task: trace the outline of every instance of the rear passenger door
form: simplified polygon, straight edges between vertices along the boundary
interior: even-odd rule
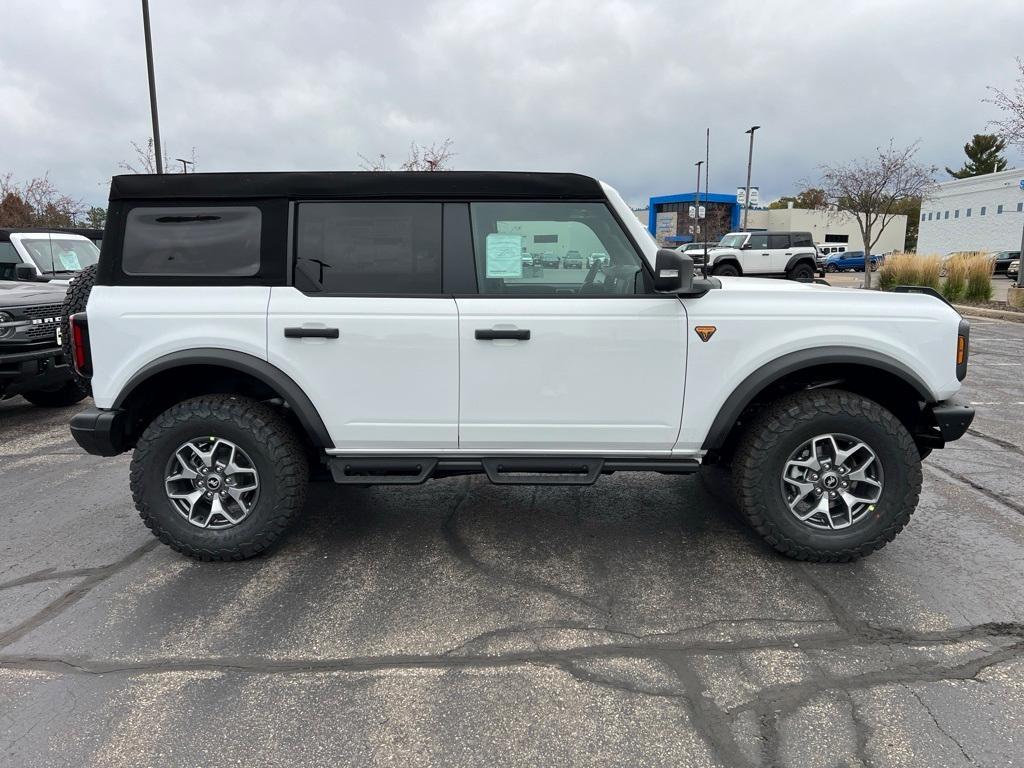
[[[337,450],[363,453],[415,453],[457,448],[458,442],[458,324],[455,300],[442,292],[443,204],[432,202],[377,202],[315,201],[296,203],[293,208],[292,286],[272,288],[267,323],[268,360],[297,381],[317,408]]]
[[[768,239],[768,249],[770,253],[771,272],[776,273],[785,272],[787,264],[793,253],[791,246],[791,239],[789,233],[771,233],[767,235]]]
[[[772,272],[771,255],[768,249],[768,236],[763,233],[752,233],[742,251],[743,257],[742,265],[744,274],[763,274]]]

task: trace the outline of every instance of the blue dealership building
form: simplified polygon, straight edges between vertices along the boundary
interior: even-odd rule
[[[741,208],[736,195],[700,192],[700,204],[706,206],[706,215],[702,223],[703,231],[698,234],[695,226],[697,222],[690,218],[689,208],[695,205],[696,193],[691,192],[650,197],[648,211],[648,229],[662,245],[675,245],[696,240],[717,242],[726,232],[739,230]]]

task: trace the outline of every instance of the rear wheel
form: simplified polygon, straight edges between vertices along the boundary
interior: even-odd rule
[[[814,267],[805,262],[797,265],[789,271],[786,278],[793,280],[802,280],[813,279],[815,275]]]
[[[157,417],[140,436],[131,464],[130,479],[135,504],[144,522],[161,541],[188,556],[204,560],[239,560],[255,556],[275,544],[302,510],[309,471],[305,451],[293,429],[270,405],[226,395],[196,397],[173,406]]]
[[[732,277],[740,275],[738,270],[733,264],[723,264],[714,266],[711,273],[715,276],[723,276]]]
[[[838,269],[835,264],[830,264],[825,267],[826,271],[830,273],[835,273],[839,270]]]
[[[34,405],[41,407],[64,407],[76,404],[88,396],[87,390],[82,386],[78,380],[70,380],[61,385],[46,389],[23,393],[23,397]]]
[[[834,390],[816,390],[793,394],[770,405],[750,427],[738,446],[733,466],[735,489],[740,510],[757,532],[777,550],[795,559],[828,562],[851,561],[881,548],[901,531],[916,508],[922,481],[921,456],[909,433],[894,415],[875,402],[849,392]]]

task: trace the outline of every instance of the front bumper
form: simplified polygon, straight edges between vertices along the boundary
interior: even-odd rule
[[[130,448],[127,432],[127,414],[119,409],[105,410],[92,407],[85,409],[71,418],[70,429],[73,439],[88,453],[100,456],[114,456],[122,453]]]
[[[73,374],[70,366],[65,363],[63,354],[59,348],[50,347],[45,349],[24,352],[14,351],[0,351],[0,395],[9,396],[56,387],[71,379]]]
[[[919,445],[931,448],[942,448],[947,443],[957,440],[964,435],[974,419],[975,411],[973,407],[954,400],[947,400],[927,406],[923,410],[921,425],[915,437]]]

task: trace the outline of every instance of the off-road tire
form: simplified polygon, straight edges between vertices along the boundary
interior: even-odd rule
[[[918,502],[922,481],[921,458],[918,448],[902,423],[890,412],[874,401],[846,391],[821,389],[793,394],[772,403],[754,420],[740,440],[733,463],[733,482],[739,510],[756,532],[778,551],[794,559],[819,562],[847,562],[857,559],[885,546],[906,526]],[[789,510],[781,489],[783,467],[791,453],[811,437],[826,433],[844,433],[865,441],[875,452],[884,469],[884,487],[873,511],[846,530],[818,530],[800,522]]]
[[[303,508],[309,476],[309,468],[305,450],[294,430],[277,411],[268,405],[244,398],[227,395],[207,395],[178,403],[156,417],[139,438],[131,463],[130,484],[136,507],[143,521],[163,543],[190,557],[206,561],[242,560],[261,554],[279,541]],[[204,529],[191,524],[172,505],[165,492],[164,473],[172,453],[185,442],[203,435],[222,437],[238,445],[253,461],[260,478],[260,494],[250,513],[237,525],[221,529]]]
[[[813,279],[815,276],[815,268],[806,263],[801,263],[793,267],[787,275],[787,278],[791,280],[802,280]]]
[[[42,407],[64,407],[76,404],[88,396],[88,392],[76,378],[54,388],[33,391],[23,393],[23,397],[35,406]]]
[[[88,299],[96,279],[96,265],[90,265],[79,272],[70,282],[63,304],[61,316],[62,348],[64,359],[68,365],[73,367],[73,360],[71,346],[71,335],[68,319],[70,315],[86,311]],[[91,385],[89,381],[75,373],[75,378],[79,385],[87,394],[91,395]]]
[[[732,277],[740,275],[738,269],[732,264],[720,264],[722,265],[717,265],[712,268],[712,275],[717,276],[723,276]]]
[[[837,267],[834,265],[830,264],[825,267],[825,271],[829,273],[835,273],[839,271]]]

